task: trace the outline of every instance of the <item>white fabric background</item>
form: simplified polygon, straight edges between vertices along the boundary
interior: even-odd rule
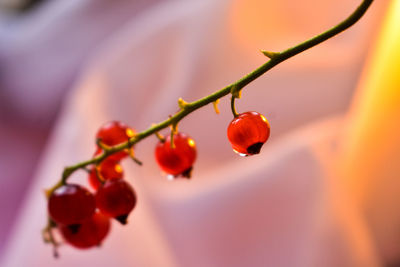
[[[113,223],[112,232],[100,249],[81,251],[65,246],[60,249],[61,260],[51,258],[51,248],[42,243],[40,232],[46,221],[46,204],[41,190],[56,182],[64,166],[90,157],[94,150],[94,134],[101,123],[113,119],[124,121],[138,130],[142,130],[172,114],[177,108],[178,97],[191,101],[210,93],[237,79],[266,60],[251,43],[247,43],[234,28],[231,16],[235,1],[188,1],[170,1],[154,4],[115,29],[113,34],[92,53],[79,80],[68,93],[45,153],[4,251],[1,266],[317,266],[380,266],[380,261],[360,215],[346,200],[346,192],[329,173],[330,161],[334,154],[344,121],[341,116],[347,109],[368,49],[385,3],[374,3],[366,17],[352,29],[338,37],[279,66],[246,88],[237,107],[239,111],[256,110],[266,115],[272,126],[271,139],[257,157],[241,158],[234,155],[226,138],[226,127],[231,119],[228,98],[220,100],[221,115],[215,115],[211,105],[195,112],[181,122],[180,129],[196,139],[199,154],[191,181],[168,181],[160,175],[152,156],[156,138],[149,138],[136,146],[136,155],[146,163],[142,168],[130,162],[124,163],[127,179],[131,181],[138,194],[139,202],[126,228]],[[359,1],[342,1],[317,5],[313,11],[307,10],[315,3],[303,0],[303,16],[266,16],[266,38],[261,43],[270,45],[259,49],[281,50],[333,25],[352,11]],[[287,8],[289,14],[299,14],[289,1],[271,1],[271,11]],[[76,173],[75,181],[86,181],[86,173]],[[298,19],[305,23],[304,28],[297,27]],[[33,97],[40,96],[39,92],[31,92]],[[279,22],[289,26],[278,28]],[[117,19],[118,14],[114,14],[109,20]],[[338,203],[337,195],[343,195]]]

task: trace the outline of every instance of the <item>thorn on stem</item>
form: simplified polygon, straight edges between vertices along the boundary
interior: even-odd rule
[[[187,107],[188,103],[188,102],[185,101],[181,98],[178,99],[178,104],[181,109],[183,110]]]
[[[143,162],[138,159],[134,156],[134,152],[133,149],[130,149],[129,154],[130,158],[137,164],[140,166],[144,165],[143,164]]]
[[[268,51],[264,50],[260,50],[261,52],[262,53],[269,58],[272,59],[279,55],[279,53],[275,52]]]
[[[216,114],[220,114],[220,112],[218,106],[218,105],[220,101],[220,99],[217,99],[217,100],[213,102],[213,106],[216,113]]]

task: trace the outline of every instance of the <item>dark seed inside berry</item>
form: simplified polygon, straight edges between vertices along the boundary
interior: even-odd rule
[[[79,230],[81,226],[81,224],[72,224],[67,226],[71,232],[71,234],[75,234],[78,233]]]
[[[123,214],[125,215],[121,215],[114,218],[123,225],[126,225],[127,223],[128,214]]]
[[[260,154],[259,153],[264,143],[259,142],[257,143],[256,143],[248,147],[247,150],[248,154],[252,155],[256,154]]]

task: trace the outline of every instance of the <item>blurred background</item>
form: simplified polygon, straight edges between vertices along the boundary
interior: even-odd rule
[[[168,182],[160,173],[153,159],[154,138],[148,138],[137,146],[136,155],[146,164],[141,168],[127,162],[124,167],[139,195],[139,205],[128,227],[115,226],[102,248],[80,252],[66,246],[61,247],[62,258],[56,262],[51,256],[51,249],[42,242],[40,232],[46,221],[46,204],[42,191],[58,180],[63,166],[87,159],[94,153],[94,136],[100,125],[109,120],[121,120],[141,131],[175,113],[179,96],[191,102],[236,80],[265,62],[266,58],[258,50],[281,51],[332,27],[351,13],[361,1],[357,0],[320,1],[260,0],[35,0],[0,0],[0,148],[0,168],[3,174],[0,180],[0,266],[133,266],[400,266],[400,213],[397,208],[400,194],[399,174],[400,170],[400,97],[399,88],[400,4],[398,0],[375,1],[362,19],[346,32],[281,64],[247,87],[237,105],[239,111],[256,110],[265,115],[271,123],[272,136],[259,156],[243,159],[234,155],[226,138],[226,126],[232,118],[228,98],[220,100],[221,114],[216,115],[211,107],[205,107],[183,120],[179,129],[190,134],[197,142],[199,156],[195,166],[193,180]],[[86,177],[80,173],[73,179],[86,184]]]

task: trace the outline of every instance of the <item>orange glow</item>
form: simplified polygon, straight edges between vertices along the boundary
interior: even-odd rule
[[[395,163],[399,163],[400,155],[400,140],[399,136],[400,130],[400,68],[398,67],[400,62],[400,32],[398,28],[400,24],[400,1],[393,1],[382,32],[372,58],[368,63],[366,70],[363,75],[358,96],[355,100],[352,116],[351,131],[348,145],[349,151],[348,151],[353,167],[350,168],[355,172],[351,179],[355,182],[354,186],[358,190],[364,191],[367,189],[361,189],[361,185],[367,186],[369,182],[371,187],[376,182],[372,179],[365,179],[365,175],[372,178],[373,173],[383,172],[382,167],[390,162]]]
[[[287,48],[288,45],[300,42],[313,35],[332,26],[332,23],[338,21],[344,17],[340,16],[336,17],[336,10],[340,10],[341,14],[344,10],[352,11],[354,7],[354,3],[342,3],[338,6],[335,2],[306,0],[298,1],[280,1],[258,0],[233,0],[229,12],[229,32],[231,33],[235,43],[244,48],[253,52],[262,49],[273,51],[278,51]]]
[[[400,22],[400,1],[394,0],[391,4],[377,44],[364,72],[362,78],[352,111],[349,123],[350,127],[344,149],[344,182],[349,183],[352,194],[365,212],[378,243],[377,247],[381,247],[388,259],[396,257],[397,253],[400,249],[400,238],[392,233],[397,232],[400,225],[400,213],[398,206],[400,199],[400,85],[400,32],[399,28]]]
[[[230,20],[230,26],[236,40],[246,46],[253,45],[257,46],[259,49],[264,47],[273,34],[278,32],[278,30],[285,27],[284,22],[280,19],[281,15],[277,10],[277,1],[253,0],[234,0],[232,6]]]

